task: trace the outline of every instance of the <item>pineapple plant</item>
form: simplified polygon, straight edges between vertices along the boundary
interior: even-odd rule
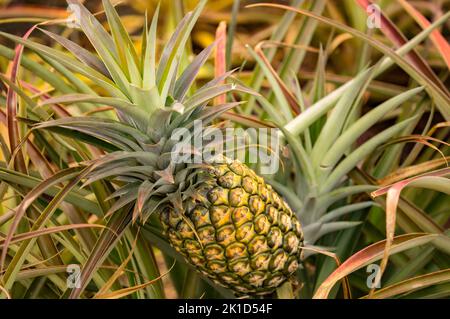
[[[117,279],[129,261],[149,278],[161,278],[153,250],[147,247],[147,239],[162,250],[166,262],[184,259],[188,272],[176,263],[170,269],[171,277],[183,273],[186,288],[200,273],[204,280],[223,296],[250,296],[269,295],[276,290],[279,297],[313,296],[315,288],[329,275],[333,262],[314,255],[318,252],[337,258],[331,251],[348,247],[329,240],[332,233],[344,234],[362,223],[350,215],[379,209],[373,201],[354,201],[355,197],[375,190],[374,180],[361,173],[362,162],[380,178],[387,174],[389,163],[395,163],[394,148],[382,149],[385,144],[413,131],[419,119],[406,110],[394,125],[361,142],[362,135],[386,116],[408,104],[416,111],[429,101],[422,87],[408,88],[360,115],[366,93],[374,78],[397,62],[438,102],[437,106],[445,116],[448,106],[441,88],[432,85],[397,57],[406,54],[437,26],[445,21],[445,17],[393,54],[379,43],[374,44],[387,56],[371,68],[362,67],[354,78],[327,95],[324,82],[326,51],[319,50],[315,77],[307,97],[298,80],[289,73],[289,63],[299,66],[304,57],[292,55],[280,64],[278,75],[270,63],[274,51],[248,47],[248,55],[257,63],[247,86],[227,71],[199,87],[196,78],[214,48],[213,43],[191,60],[184,54],[188,39],[206,1],[202,1],[182,19],[159,55],[157,41],[158,8],[148,26],[146,18],[138,49],[122,23],[117,12],[108,0],[102,1],[107,21],[106,29],[78,0],[68,0],[69,6],[75,11],[69,25],[78,27],[96,53],[42,27],[40,31],[71,53],[29,40],[29,33],[22,38],[3,32],[1,36],[17,43],[15,55],[0,46],[0,53],[18,65],[24,46],[51,66],[51,72],[23,57],[24,66],[33,70],[53,87],[58,94],[41,93],[28,83],[16,85],[14,71],[11,79],[2,76],[11,96],[19,95],[19,127],[24,131],[29,128],[37,143],[50,150],[55,142],[68,154],[48,153],[54,163],[60,163],[61,169],[53,173],[29,139],[26,146],[33,164],[45,179],[41,182],[28,172],[21,145],[12,139],[9,167],[0,169],[0,179],[12,186],[23,199],[17,206],[17,213],[1,216],[0,225],[13,218],[12,225],[2,240],[1,288],[8,292],[24,277],[20,268],[36,262],[36,252],[31,250],[36,236],[43,258],[56,267],[72,258],[83,264],[80,286],[70,291],[57,276],[49,276],[50,291],[58,287],[63,296],[80,297],[92,281],[101,289],[93,297],[125,296],[132,293],[139,297],[165,297],[160,283],[142,283],[140,277],[127,274],[128,283],[138,288],[118,289]],[[197,120],[207,125],[206,130],[222,125],[221,117],[236,108],[232,118],[241,119],[244,124],[258,122],[252,115],[257,113],[280,129],[279,141],[284,145],[280,160],[285,168],[273,174],[263,176],[257,173],[258,166],[225,157],[213,161],[194,163],[174,161],[173,151],[178,142],[171,137],[180,127],[192,130]],[[274,43],[283,37],[294,16],[287,12],[273,35]],[[25,215],[33,222],[29,237],[15,234]],[[98,238],[82,225],[96,226],[98,219],[105,220],[105,229]],[[317,282],[310,279],[311,265],[303,262],[312,256],[316,258]],[[17,101],[10,97],[5,101],[9,119]],[[321,14],[325,1],[311,3],[312,13]],[[100,267],[125,260],[114,273]],[[53,260],[59,246],[68,247],[64,254],[60,260]],[[213,99],[225,95],[234,101],[217,105]],[[78,252],[72,236],[66,230],[73,230],[83,249]],[[312,14],[314,18],[340,29],[341,25]],[[93,214],[88,221],[76,212],[80,208]],[[308,36],[295,39],[300,47],[308,44]],[[270,84],[269,95],[261,86],[264,78]],[[31,100],[22,89],[21,85],[36,94]],[[418,219],[409,215],[400,221],[407,224]],[[41,236],[60,229],[62,234],[54,237]],[[66,214],[73,228],[62,226]],[[29,213],[34,209],[41,211],[40,218]],[[312,28],[311,20],[305,20],[305,29]],[[132,259],[134,249],[144,253]],[[65,111],[74,105],[74,116]],[[55,228],[42,229],[47,221]],[[191,149],[192,156],[204,150]],[[418,213],[409,207],[406,214]],[[361,34],[343,28],[357,37]],[[349,294],[343,281],[344,295]],[[302,1],[292,1],[297,7]]]
[[[64,118],[34,124],[34,129],[55,129],[76,131],[83,134],[83,140],[93,138],[107,144],[104,150],[114,150],[86,164],[85,186],[106,177],[126,183],[109,196],[116,200],[108,212],[110,214],[131,203],[134,209],[128,222],[136,221],[139,216],[144,224],[153,212],[158,215],[169,242],[191,264],[213,281],[240,294],[266,294],[272,292],[295,273],[300,262],[303,240],[302,228],[296,216],[280,195],[249,167],[239,161],[226,158],[212,163],[194,164],[174,163],[171,155],[175,142],[170,135],[180,127],[192,127],[195,119],[207,124],[218,118],[223,112],[234,107],[237,103],[207,106],[210,101],[219,95],[234,91],[253,93],[239,84],[224,84],[230,73],[214,79],[195,91],[191,86],[197,73],[213,49],[213,44],[202,52],[179,74],[180,53],[194,24],[206,1],[201,1],[194,11],[185,16],[162,52],[159,64],[155,63],[155,52],[158,15],[156,11],[149,29],[144,28],[142,57],[139,58],[111,3],[107,0],[103,2],[112,33],[108,34],[92,14],[79,1],[68,1],[71,6],[78,8],[79,15],[74,18],[101,58],[95,57],[62,37],[47,31],[43,31],[75,54],[82,52],[79,63],[90,63],[93,72],[89,76],[95,83],[100,83],[111,93],[112,97],[98,97],[82,93],[52,97],[45,104],[67,104],[87,102],[110,105],[116,109],[119,121],[91,116]],[[3,34],[42,54],[46,50],[43,46]],[[50,51],[58,59],[63,62],[62,53]]]

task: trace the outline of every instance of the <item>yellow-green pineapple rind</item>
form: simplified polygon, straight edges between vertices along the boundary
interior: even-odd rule
[[[271,292],[290,277],[298,268],[303,240],[301,225],[290,208],[271,187],[245,165],[235,161],[228,164],[213,164],[202,172],[206,177],[196,187],[195,191],[183,202],[184,212],[178,213],[171,207],[166,207],[160,215],[161,222],[171,245],[201,272],[215,282],[231,289],[240,294],[265,294]]]

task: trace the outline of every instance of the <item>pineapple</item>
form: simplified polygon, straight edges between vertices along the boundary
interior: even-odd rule
[[[91,116],[62,118],[36,124],[35,129],[56,129],[64,135],[74,131],[84,140],[101,147],[109,153],[87,164],[86,185],[105,178],[115,180],[118,188],[110,199],[116,199],[109,213],[116,211],[127,205],[133,205],[131,223],[140,217],[144,223],[153,213],[157,214],[169,242],[187,261],[208,278],[240,295],[265,294],[272,292],[296,272],[299,265],[303,242],[302,228],[296,216],[277,192],[245,164],[226,158],[222,161],[200,165],[173,162],[170,155],[175,142],[169,137],[179,127],[191,127],[195,119],[210,123],[225,111],[237,105],[233,103],[215,106],[207,106],[216,97],[232,91],[253,92],[237,84],[223,84],[230,73],[214,79],[197,90],[192,85],[196,75],[212,50],[213,45],[207,48],[180,72],[185,43],[206,1],[201,1],[194,11],[187,14],[182,20],[162,52],[159,64],[155,64],[157,9],[149,29],[145,26],[142,39],[143,47],[140,57],[112,5],[107,0],[103,2],[111,31],[111,35],[79,1],[69,0],[70,8],[77,8],[74,19],[97,52],[97,56],[68,40],[48,31],[43,31],[74,54],[80,61],[69,59],[59,51],[8,34],[4,35],[88,78],[107,93],[108,97],[86,92],[53,97],[45,101],[41,106],[56,104],[92,104],[109,105],[115,108],[119,121],[113,118]]]
[[[242,294],[262,294],[271,292],[293,274],[297,269],[299,264],[303,239],[301,226],[294,213],[275,191],[250,169],[236,160],[225,164],[213,165],[200,172],[200,181],[194,192],[183,201],[184,210],[179,213],[171,206],[166,207],[160,215],[161,222],[166,232],[171,245],[199,270],[215,282]]]

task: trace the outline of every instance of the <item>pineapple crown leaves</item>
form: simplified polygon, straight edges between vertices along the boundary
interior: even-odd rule
[[[147,216],[164,202],[153,200],[153,196],[164,197],[164,201],[176,200],[176,196],[162,196],[168,193],[175,194],[177,190],[188,188],[193,181],[193,175],[170,163],[170,133],[178,127],[192,127],[193,121],[201,119],[205,125],[224,112],[236,106],[238,102],[208,107],[208,103],[216,97],[234,91],[257,94],[241,85],[227,82],[234,70],[227,72],[208,82],[197,90],[192,89],[196,76],[212,52],[215,42],[207,47],[182,70],[181,58],[193,27],[207,1],[201,0],[195,9],[182,19],[162,51],[158,62],[156,37],[159,11],[157,7],[149,28],[146,21],[142,35],[142,53],[138,54],[115,9],[108,0],[103,1],[109,32],[104,27],[78,0],[68,0],[69,6],[78,8],[77,23],[95,50],[94,54],[68,39],[46,30],[41,30],[66,49],[69,53],[5,33],[0,34],[35,52],[47,63],[63,73],[76,92],[52,97],[42,101],[37,107],[52,105],[88,104],[95,109],[95,105],[110,106],[116,110],[119,121],[102,117],[67,117],[33,124],[33,129],[47,129],[102,148],[110,153],[92,162],[82,164],[93,167],[87,175],[83,187],[101,179],[114,178],[120,187],[121,181],[129,184],[118,189],[109,199],[117,198],[108,213],[125,207],[137,199],[146,199],[145,205],[136,205],[133,219],[145,212]],[[80,74],[104,91],[106,96],[100,96],[91,89],[75,84],[76,74]]]
[[[90,118],[49,121],[35,126],[41,128],[75,130],[82,134],[87,141],[87,136],[95,137],[104,143],[113,144],[109,149],[119,149],[138,150],[146,144],[156,143],[179,126],[189,126],[192,121],[198,118],[210,121],[225,111],[237,105],[237,103],[231,103],[215,107],[215,111],[205,109],[206,105],[215,97],[235,90],[250,93],[254,93],[240,85],[223,83],[234,71],[228,72],[210,81],[192,95],[188,95],[198,72],[211,53],[216,43],[211,44],[192,60],[178,78],[179,62],[190,33],[206,1],[201,1],[197,7],[183,18],[162,52],[158,65],[156,63],[156,35],[159,6],[156,10],[149,29],[145,23],[142,36],[143,44],[141,57],[139,57],[116,11],[109,1],[103,2],[111,34],[107,32],[101,23],[78,0],[69,0],[69,5],[78,7],[78,22],[81,29],[97,52],[97,56],[69,40],[45,30],[41,30],[58,42],[74,55],[73,57],[58,50],[18,37],[2,33],[5,36],[27,47],[42,56],[49,63],[58,63],[72,72],[86,76],[96,84],[107,91],[111,97],[102,97],[95,94],[83,92],[53,97],[42,102],[39,106],[58,104],[75,104],[88,103],[92,105],[107,105],[115,108],[122,123],[105,123],[103,119],[97,118],[102,122],[100,131],[88,127],[94,123]],[[130,134],[134,141],[129,143]]]
[[[203,50],[184,70],[180,70],[181,58],[193,27],[207,0],[202,0],[195,9],[184,17],[163,49],[158,64],[156,60],[157,53],[156,40],[157,23],[159,12],[157,7],[149,29],[146,23],[142,34],[143,46],[140,57],[137,52],[116,11],[109,1],[104,0],[103,4],[111,33],[108,33],[101,23],[78,0],[68,0],[69,5],[78,7],[78,20],[81,30],[87,37],[97,54],[92,53],[73,42],[47,30],[42,31],[67,49],[71,55],[35,42],[2,32],[1,35],[22,45],[35,52],[54,67],[63,67],[73,81],[76,73],[83,75],[108,93],[109,97],[97,96],[95,92],[86,88],[80,89],[78,93],[55,97],[41,104],[46,105],[57,103],[66,104],[83,103],[107,105],[116,109],[120,120],[145,132],[149,129],[149,124],[154,114],[175,104],[182,104],[187,110],[207,103],[215,97],[233,91],[256,94],[241,85],[223,83],[233,72],[228,72],[208,83],[190,96],[188,94],[200,69],[206,61],[214,48],[215,42]]]
[[[191,28],[203,5],[204,0],[192,13],[188,13],[182,20],[162,52],[158,68],[155,67],[155,55],[156,23],[158,15],[157,9],[149,31],[142,36],[146,40],[143,55],[143,80],[141,88],[135,86],[136,83],[131,83],[136,92],[150,91],[152,95],[158,103],[163,100],[169,101],[169,106],[148,109],[147,127],[142,128],[142,122],[138,122],[135,131],[131,126],[126,129],[122,125],[121,129],[122,135],[113,137],[113,131],[102,129],[100,134],[106,135],[105,140],[113,140],[122,151],[106,155],[104,159],[95,164],[92,172],[85,183],[86,185],[100,179],[111,177],[136,184],[136,192],[122,194],[119,199],[111,208],[110,212],[118,209],[137,199],[137,204],[133,213],[133,221],[139,216],[145,220],[157,207],[170,200],[174,205],[179,201],[176,195],[180,190],[188,188],[195,174],[188,175],[188,169],[177,171],[176,167],[170,163],[171,144],[168,138],[171,132],[178,127],[191,128],[194,120],[201,120],[206,124],[210,122],[224,112],[240,104],[239,102],[227,103],[212,107],[207,107],[208,102],[217,96],[235,90],[239,90],[249,93],[253,93],[240,85],[223,83],[235,70],[230,71],[210,81],[191,95],[188,94],[198,72],[211,53],[216,43],[210,45],[194,58],[177,79],[178,69],[166,68],[168,64],[178,67],[181,54],[172,54],[180,51],[186,42],[186,38],[189,33],[186,27]],[[83,132],[87,134],[86,126],[81,123],[70,128],[79,130],[82,125]],[[123,112],[125,116],[140,120],[142,116]],[[168,195],[164,199],[152,200],[153,196]],[[149,105],[149,96],[142,100],[145,105]],[[139,131],[145,132],[148,139],[143,139]],[[131,136],[135,142],[131,145],[128,141]],[[91,134],[99,135],[98,131],[91,130]],[[157,158],[153,156],[145,154],[158,154]],[[141,216],[144,210],[146,216]],[[164,83],[170,83],[169,87]]]

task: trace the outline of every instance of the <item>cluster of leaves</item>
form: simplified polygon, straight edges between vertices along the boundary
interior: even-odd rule
[[[379,1],[379,29],[367,29],[368,0],[327,1],[291,0],[290,5],[264,4],[246,6],[246,1],[233,0],[207,4],[187,44],[178,46],[182,71],[196,50],[216,41],[215,57],[205,62],[197,84],[236,67],[235,78],[262,95],[239,92],[218,97],[218,104],[225,100],[247,102],[222,115],[223,119],[242,127],[280,127],[286,147],[281,156],[283,170],[266,179],[287,199],[305,226],[306,243],[304,264],[298,274],[298,285],[284,285],[277,292],[279,298],[385,298],[400,297],[413,298],[448,297],[450,293],[450,241],[448,232],[450,217],[449,145],[450,97],[447,80],[450,64],[450,48],[444,36],[450,15],[446,0],[439,6],[419,1],[413,6],[406,1]],[[187,266],[167,243],[155,224],[133,225],[117,234],[129,211],[108,214],[113,204],[109,199],[118,186],[107,180],[100,180],[82,188],[83,176],[76,164],[97,158],[103,154],[95,147],[80,142],[80,136],[61,135],[58,130],[33,129],[33,123],[50,119],[65,119],[84,114],[95,114],[106,119],[115,118],[113,100],[82,99],[68,106],[54,96],[81,93],[92,96],[112,94],[108,74],[92,74],[92,66],[99,65],[96,55],[81,47],[87,42],[72,28],[66,28],[66,8],[37,11],[25,17],[27,5],[6,7],[0,26],[36,22],[56,43],[32,27],[16,37],[9,32],[1,33],[0,55],[2,68],[0,106],[2,164],[0,168],[0,245],[2,249],[0,271],[0,297],[43,298],[67,297],[72,292],[66,281],[68,265],[79,264],[83,269],[83,285],[74,296],[101,298],[232,297],[231,293],[210,283]],[[122,2],[117,8],[127,13],[120,22],[110,9],[92,1],[92,9],[100,20],[109,20],[112,34],[121,39],[125,29],[132,34],[126,41],[136,55],[145,53],[149,34],[164,45],[187,9],[193,9],[196,1],[169,1],[162,6],[160,39],[151,31],[144,37],[132,36],[136,30],[148,28],[144,11],[151,15],[157,5],[146,1],[130,1],[131,7]],[[368,287],[366,266],[380,261],[381,290]],[[60,45],[85,58],[84,64],[62,50]],[[189,23],[180,37],[186,40],[193,26]],[[153,66],[136,65],[136,75]],[[65,38],[71,38],[81,45],[75,47]],[[44,41],[55,48],[40,45]],[[135,58],[124,56],[122,62]]]

